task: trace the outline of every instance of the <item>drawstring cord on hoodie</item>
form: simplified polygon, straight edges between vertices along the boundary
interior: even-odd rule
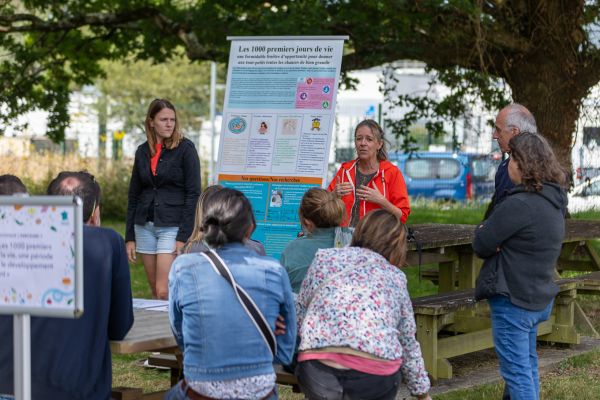
[[[353,168],[357,168],[356,164],[357,164],[358,160],[354,160],[356,161],[351,165],[349,169],[344,169],[344,173],[341,174],[342,177],[341,182],[343,183],[345,174],[347,179],[352,186],[353,190],[353,194],[355,198],[354,201],[357,201],[356,194],[356,188],[355,184],[352,180],[350,172]],[[374,182],[375,179],[380,172],[381,174],[383,190],[383,195],[387,200],[387,191],[385,177],[385,170],[380,168],[379,167],[377,173],[369,183],[372,187],[378,190]],[[363,215],[366,215],[366,200],[358,200],[362,201],[363,209]]]

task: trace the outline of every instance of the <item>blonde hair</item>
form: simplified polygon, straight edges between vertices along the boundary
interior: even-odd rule
[[[150,103],[145,120],[145,128],[147,140],[150,148],[150,152],[151,156],[154,156],[156,152],[155,148],[158,141],[154,130],[151,123],[157,114],[162,110],[166,108],[171,109],[175,114],[175,125],[172,136],[163,140],[164,146],[168,149],[173,149],[177,147],[183,139],[183,135],[181,134],[176,110],[174,106],[169,100],[163,99],[155,99]]]
[[[194,227],[192,232],[188,240],[182,248],[182,252],[186,253],[191,246],[195,243],[202,242],[204,238],[204,233],[202,228],[202,224],[203,212],[206,207],[207,199],[213,194],[224,188],[219,184],[209,186],[201,193],[198,199],[196,208],[195,213],[195,218]]]
[[[406,241],[406,230],[404,224],[394,215],[387,211],[382,209],[378,209],[367,213],[363,219],[359,221],[353,234],[350,246],[362,247],[377,252],[385,258],[393,265],[400,267],[404,266],[406,261],[407,246]]]
[[[299,213],[300,217],[308,220],[315,224],[316,227],[321,228],[335,227],[339,226],[343,219],[345,212],[345,206],[342,200],[334,193],[318,187],[312,187],[304,195],[300,204]]]

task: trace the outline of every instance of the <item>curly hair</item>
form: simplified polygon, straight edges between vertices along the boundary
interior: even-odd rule
[[[521,175],[521,184],[529,191],[541,191],[545,182],[557,184],[564,188],[566,184],[566,173],[558,161],[550,145],[546,139],[538,134],[525,132],[511,138],[509,142],[509,146],[511,158],[517,162]]]

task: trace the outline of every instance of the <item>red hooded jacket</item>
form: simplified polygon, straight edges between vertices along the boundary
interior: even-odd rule
[[[396,166],[387,160],[381,160],[379,166],[379,168],[375,175],[367,185],[377,189],[391,203],[402,211],[401,221],[405,224],[410,212],[410,205],[406,185],[402,174]],[[338,177],[341,182],[350,182],[354,189],[352,192],[342,197],[346,207],[346,218],[341,226],[346,226],[350,223],[352,207],[355,201],[355,190],[356,165],[358,160],[344,162],[329,185],[327,190],[334,191]],[[359,218],[362,219],[366,213],[382,207],[374,203],[362,200],[357,200],[361,202],[359,209]]]

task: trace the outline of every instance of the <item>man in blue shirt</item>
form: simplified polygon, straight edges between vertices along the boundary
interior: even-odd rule
[[[100,228],[100,189],[93,176],[85,172],[61,172],[48,188],[49,195],[77,195],[83,199],[83,213],[86,224],[83,229],[84,277],[84,313],[79,319],[31,317],[31,381],[32,399],[110,399],[112,380],[112,366],[109,340],[123,340],[133,323],[133,315],[130,277],[124,242],[120,235],[111,229]],[[1,316],[0,324],[0,393],[13,394],[13,330],[12,317]]]
[[[523,132],[537,133],[537,127],[535,119],[532,113],[524,106],[516,103],[512,103],[502,109],[498,114],[496,118],[493,130],[493,139],[497,141],[499,147],[503,154],[508,154],[509,150],[508,144],[511,138],[516,135]],[[501,162],[497,170],[495,177],[495,191],[491,202],[486,212],[485,217],[487,219],[495,207],[505,199],[508,193],[514,186],[508,175],[508,167],[509,159],[508,157]]]

